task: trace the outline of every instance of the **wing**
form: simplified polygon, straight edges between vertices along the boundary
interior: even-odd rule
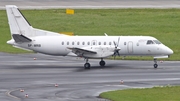
[[[76,54],[78,56],[83,56],[85,54],[98,54],[96,53],[98,52],[87,49],[80,48],[74,47],[73,48],[67,47],[68,49],[72,50],[72,52]]]
[[[67,55],[72,56],[86,57],[88,58],[105,58],[113,55],[114,53],[114,46],[105,46],[101,45],[103,46],[92,46],[79,48],[75,47],[72,48],[68,47],[66,47],[72,51]]]

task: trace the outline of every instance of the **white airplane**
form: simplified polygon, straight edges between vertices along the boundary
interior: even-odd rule
[[[106,33],[105,36],[70,36],[66,35],[39,29],[35,28],[33,28],[20,11],[17,6],[13,5],[6,5],[6,8],[9,25],[12,38],[11,40],[7,41],[7,43],[17,48],[25,49],[27,50],[31,50],[35,52],[51,55],[60,56],[70,56],[81,57],[85,58],[86,62],[84,65],[85,70],[86,69],[90,69],[90,64],[87,59],[101,59],[100,63],[99,61],[100,66],[105,66],[105,61],[102,59],[109,57],[114,56],[153,56],[154,58],[154,68],[158,68],[157,59],[160,58],[168,58],[173,52],[172,50],[153,37],[147,36],[108,36]]]

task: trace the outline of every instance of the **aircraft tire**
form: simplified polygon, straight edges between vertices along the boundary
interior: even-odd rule
[[[154,68],[157,68],[158,66],[158,64],[154,64]]]
[[[90,69],[90,63],[85,63],[84,65],[84,69]]]
[[[105,67],[105,61],[101,61],[100,60],[99,65],[103,67],[104,65]]]

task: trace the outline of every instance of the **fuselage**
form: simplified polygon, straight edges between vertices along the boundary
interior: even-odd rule
[[[154,58],[154,68],[158,67],[157,63],[157,59],[160,58],[165,58],[170,57],[168,56],[174,53],[171,49],[164,45],[154,37],[146,36],[107,36],[105,33],[105,36],[69,36],[61,34],[54,32],[33,28],[27,20],[22,14],[16,5],[6,5],[6,10],[10,29],[11,35],[11,40],[6,42],[12,45],[15,47],[34,51],[40,53],[57,56],[74,56],[81,57],[85,58],[86,62],[84,65],[85,69],[89,69],[90,68],[90,64],[87,59],[94,58],[100,58],[101,60],[99,63],[100,66],[105,66],[105,62],[103,59],[107,57],[112,56],[116,57],[117,55],[124,56],[153,56]]]
[[[37,52],[50,55],[63,56],[68,56],[66,55],[73,56],[77,56],[74,54],[70,54],[71,52],[72,51],[67,48],[70,47],[85,48],[97,51],[101,53],[101,55],[92,56],[92,59],[94,57],[99,58],[111,56],[113,54],[115,45],[114,46],[114,42],[117,42],[118,38],[120,38],[120,40],[118,44],[119,49],[120,48],[119,52],[121,56],[147,56],[163,56],[173,54],[173,51],[169,48],[158,41],[156,38],[148,36],[38,36],[36,37],[32,37],[33,41],[29,43],[14,43],[14,45]],[[104,50],[104,52],[108,52],[110,54],[102,55]],[[148,43],[148,41],[152,41],[152,43]],[[90,57],[91,59],[91,56],[89,56]]]

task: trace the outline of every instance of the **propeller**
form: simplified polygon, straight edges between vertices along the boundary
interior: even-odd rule
[[[120,56],[119,50],[121,49],[117,46],[119,45],[120,37],[118,37],[118,41],[117,42],[113,41],[115,46],[114,52],[113,57],[114,55],[114,60],[117,55]]]

